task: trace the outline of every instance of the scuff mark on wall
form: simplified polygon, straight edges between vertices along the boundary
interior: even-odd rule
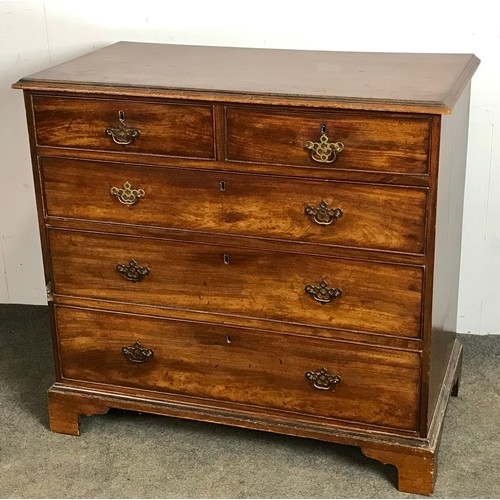
[[[42,5],[43,9],[43,12],[45,28],[45,32],[47,44],[47,52],[49,61],[52,65],[51,49],[50,47],[49,34],[47,18],[47,15],[45,2],[44,1]]]
[[[2,241],[5,237],[6,236],[2,234],[0,238],[0,252],[3,270],[2,274],[5,285],[6,303],[10,303],[10,297],[8,283],[7,272],[7,268],[6,264],[3,250]]]

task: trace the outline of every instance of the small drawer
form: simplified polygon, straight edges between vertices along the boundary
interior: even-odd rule
[[[326,328],[419,338],[420,333],[423,268],[414,266],[361,261],[282,252],[270,252],[256,249],[123,236],[50,229],[49,238],[52,260],[52,269],[56,294],[120,301],[233,316],[240,318],[250,318]]]
[[[431,119],[426,116],[387,113],[338,112],[289,112],[283,113],[251,108],[227,107],[226,112],[227,142],[226,156],[228,160],[245,162],[331,169],[395,173],[426,174],[428,170],[429,140]],[[320,152],[319,145],[323,147]]]
[[[41,158],[46,214],[50,216],[183,229],[316,244],[424,254],[425,228],[426,189],[328,181],[301,181],[289,178],[173,168],[141,166],[54,158]]]
[[[405,430],[416,430],[418,418],[420,358],[418,353],[349,344],[268,332],[225,327],[206,323],[187,322],[56,306],[56,316],[62,377],[66,379],[143,389],[233,403],[252,405],[318,417],[331,418]]]
[[[162,155],[176,157],[214,159],[214,140],[213,111],[211,106],[144,102],[132,100],[35,96],[33,101],[36,141],[36,145],[99,151],[106,151]]]

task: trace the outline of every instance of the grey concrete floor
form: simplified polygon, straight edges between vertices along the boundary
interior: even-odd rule
[[[364,457],[357,448],[228,427],[123,411],[111,411],[107,415],[82,418],[82,434],[79,438],[49,432],[45,392],[54,380],[49,328],[46,307],[0,305],[0,497],[5,498],[413,498],[418,496],[398,492],[395,488],[396,474],[395,469]],[[462,335],[465,351],[462,381],[459,397],[450,401],[439,454],[438,471],[434,498],[500,498],[500,336]]]

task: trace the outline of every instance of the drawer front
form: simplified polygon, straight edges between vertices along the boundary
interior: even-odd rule
[[[413,116],[382,113],[317,112],[285,113],[230,107],[226,109],[227,143],[227,160],[308,167],[399,173],[426,174],[428,169],[430,119],[425,116]],[[305,147],[307,141],[314,143],[321,143],[322,125],[326,125],[327,146],[342,143],[343,149],[332,163],[325,163],[312,160],[313,152]],[[332,160],[333,154],[325,159]]]
[[[212,106],[141,102],[128,100],[82,99],[78,98],[34,96],[33,101],[37,145],[91,150],[149,154],[191,158],[214,159],[214,136],[213,115]]]
[[[218,325],[178,321],[58,307],[56,313],[62,376],[67,379],[109,384],[259,406],[311,415],[315,417],[328,417],[408,430],[416,429],[418,406],[419,353],[363,346],[249,330],[223,327]],[[314,388],[316,371],[327,369],[327,374],[341,378],[326,380],[327,390]]]
[[[110,235],[96,234],[50,229],[49,233],[55,294],[79,296],[155,305],[186,310],[204,311],[227,315],[309,325],[355,331],[411,337],[418,337],[420,333],[423,271],[420,267],[377,263],[277,252],[268,252],[244,248]]]
[[[422,254],[424,250],[426,191],[422,189],[317,181],[302,181],[274,177],[171,168],[140,167],[131,165],[82,161],[69,159],[43,158],[42,165],[46,209],[49,216],[146,225],[296,241],[312,243],[415,253]]]

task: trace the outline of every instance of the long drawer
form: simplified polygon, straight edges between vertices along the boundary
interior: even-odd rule
[[[259,163],[347,170],[401,173],[426,174],[428,170],[429,142],[431,122],[429,116],[379,113],[361,113],[344,111],[334,112],[295,112],[291,111],[281,112],[253,108],[227,107],[226,112],[226,123],[227,145],[226,156],[228,160]]]
[[[56,294],[77,296],[154,305],[189,310],[347,330],[410,337],[420,337],[423,271],[422,267],[331,258],[211,244],[202,245],[185,242],[50,229],[51,264]]]
[[[100,151],[123,152],[191,158],[214,159],[214,128],[212,107],[208,105],[190,104],[154,103],[130,100],[110,99],[33,96],[33,110],[36,129],[35,133],[37,145]]]
[[[241,404],[247,404],[305,414],[409,430],[417,428],[420,358],[418,353],[355,345],[260,331],[232,328],[205,323],[185,322],[63,307],[56,307],[61,368],[63,378],[179,394]]]
[[[424,250],[425,226],[426,190],[392,186],[368,185],[341,182],[305,181],[289,178],[161,167],[160,168],[56,158],[41,158],[46,214],[50,216],[175,228],[314,243],[422,254]]]

